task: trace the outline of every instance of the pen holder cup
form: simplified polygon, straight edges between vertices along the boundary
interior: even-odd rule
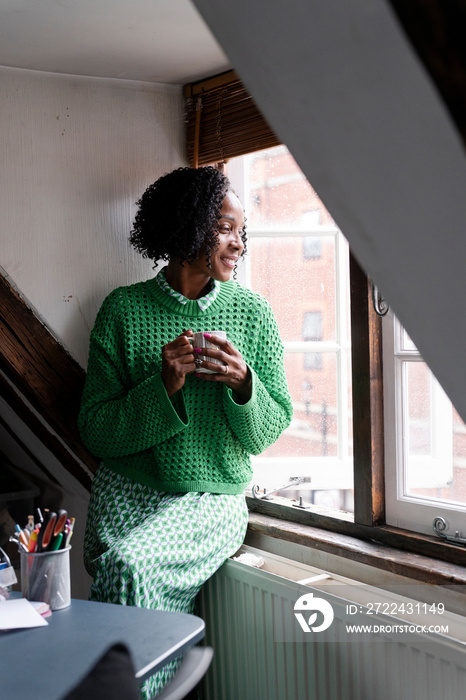
[[[51,610],[58,610],[69,606],[71,601],[70,584],[70,562],[69,555],[71,546],[61,550],[38,553],[29,553],[20,551],[21,573],[21,586],[22,596],[31,601],[41,601],[50,605]]]

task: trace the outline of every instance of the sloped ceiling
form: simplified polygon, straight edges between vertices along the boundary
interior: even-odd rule
[[[466,380],[465,376],[466,328],[462,307],[466,292],[466,159],[461,137],[431,78],[406,37],[390,3],[385,0],[359,0],[350,3],[339,0],[294,0],[291,4],[276,0],[236,0],[193,0],[278,136],[286,143],[344,233],[358,259],[390,303],[461,414],[466,419]],[[418,2],[418,24],[425,20],[421,10],[432,2]],[[464,80],[465,64],[458,61],[461,68]]]
[[[189,0],[86,0],[8,0],[0,4],[0,65],[18,68],[69,74],[165,83],[185,83],[228,70],[230,65],[224,53]]]

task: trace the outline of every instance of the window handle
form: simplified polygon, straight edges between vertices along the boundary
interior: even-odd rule
[[[270,491],[267,492],[265,488],[263,490],[263,494],[259,496],[261,489],[257,484],[252,486],[252,494],[254,498],[261,500],[267,500],[271,496],[281,490],[306,482],[310,481],[310,477],[296,477],[291,480],[287,483]]]
[[[374,310],[376,314],[382,317],[386,315],[389,311],[390,307],[376,286],[371,282],[372,295],[372,299]]]
[[[450,544],[454,544],[458,546],[466,546],[466,538],[460,537],[459,535],[459,531],[456,531],[454,536],[444,534],[444,532],[447,528],[447,523],[443,517],[437,516],[433,521],[433,529],[436,535],[440,537]]]

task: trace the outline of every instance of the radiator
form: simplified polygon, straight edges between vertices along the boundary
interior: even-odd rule
[[[401,601],[405,598],[335,576],[331,574],[275,557],[267,566],[267,570],[246,565],[230,559],[203,587],[198,601],[199,613],[206,621],[206,643],[214,647],[214,660],[204,681],[203,700],[463,700],[466,696],[466,662],[465,619],[457,615],[445,613],[441,620],[449,625],[449,635],[387,634],[355,640],[347,634],[348,605],[353,605],[353,610],[372,596],[374,600]],[[316,633],[296,632],[295,604],[305,590],[315,597],[325,594],[332,604],[334,618],[330,628],[321,637]],[[354,620],[411,624],[413,620],[364,615]],[[296,581],[309,580],[306,586]]]

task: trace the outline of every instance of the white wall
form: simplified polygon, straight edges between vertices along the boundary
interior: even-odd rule
[[[0,239],[0,265],[38,314],[81,365],[86,367],[89,333],[104,295],[116,286],[147,278],[153,274],[152,265],[132,250],[127,242],[135,209],[134,204],[148,185],[164,173],[186,163],[184,155],[184,109],[181,87],[116,80],[86,78],[42,73],[0,67],[0,132],[1,136],[0,209],[2,216]],[[90,582],[82,563],[82,545],[88,498],[86,491],[73,477],[63,472],[56,459],[38,443],[12,411],[0,402],[0,414],[11,428],[60,481],[64,489],[63,505],[77,519],[71,559],[73,596],[87,598]],[[2,427],[0,431],[0,447],[14,464],[33,475],[35,467],[30,458]]]
[[[129,283],[152,275],[152,265],[133,252],[127,241],[134,213],[134,204],[147,186],[165,172],[185,163],[182,87],[117,80],[97,79],[42,73],[0,67],[0,132],[2,136],[0,187],[0,209],[2,216],[0,264],[25,297],[80,364],[86,366],[88,335],[103,297],[117,285]]]

